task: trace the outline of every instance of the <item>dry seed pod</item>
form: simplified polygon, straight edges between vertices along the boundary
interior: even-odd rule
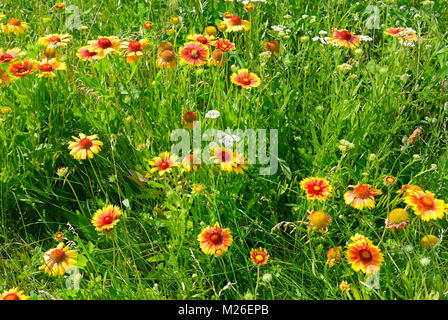
[[[413,145],[419,137],[422,132],[423,131],[419,128],[415,129],[414,131],[408,139],[408,145]]]

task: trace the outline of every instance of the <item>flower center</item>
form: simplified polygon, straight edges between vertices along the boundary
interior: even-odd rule
[[[316,227],[324,227],[328,225],[328,217],[324,212],[320,211],[314,211],[311,215],[310,220],[311,224]]]
[[[93,144],[91,140],[87,138],[84,138],[79,141],[79,146],[80,144],[81,149],[90,149],[93,145]]]
[[[321,187],[317,185],[313,186],[313,189],[316,191],[320,191],[321,189]]]
[[[141,43],[138,41],[131,41],[128,46],[129,53],[130,52],[134,52],[141,51],[142,49]]]
[[[3,297],[3,300],[20,300],[20,297],[15,293],[11,293],[7,294],[7,295]]]
[[[255,260],[259,262],[262,262],[264,259],[263,255],[259,254],[257,256],[256,254]]]
[[[210,236],[210,241],[214,244],[219,244],[221,242],[222,238],[221,234],[215,233],[214,234]]]
[[[339,38],[346,41],[350,41],[352,38],[352,33],[346,30],[345,30],[338,32],[338,38]]]
[[[369,251],[366,249],[362,249],[359,253],[359,257],[362,262],[365,263],[370,263],[372,261],[373,257],[373,256],[370,251]]]
[[[165,161],[163,161],[159,164],[159,168],[162,170],[165,170],[169,168],[170,166],[169,162]]]
[[[223,162],[227,162],[231,160],[231,158],[232,158],[230,153],[225,150],[222,150],[220,156],[220,160]]]
[[[52,65],[49,63],[44,63],[39,66],[39,70],[43,72],[51,72],[53,69]]]
[[[195,112],[191,111],[187,112],[186,112],[183,118],[185,122],[192,122],[196,120],[197,118],[197,116]]]
[[[49,41],[52,42],[61,42],[61,38],[58,36],[53,36],[49,38]]]
[[[13,56],[9,54],[5,53],[1,55],[0,58],[0,62],[5,63],[11,61],[13,58]]]
[[[15,18],[12,18],[10,19],[8,24],[10,25],[19,26],[21,25],[21,21],[19,19]]]
[[[203,44],[207,44],[208,43],[208,39],[204,36],[200,36],[195,40]]]
[[[242,24],[242,21],[240,17],[238,16],[233,16],[230,20],[231,24],[235,26],[238,26]]]
[[[66,256],[66,254],[64,250],[62,249],[55,249],[51,252],[50,256],[52,260],[58,263],[59,263],[65,260]]]
[[[176,57],[174,53],[170,50],[166,50],[162,52],[160,56],[162,60],[166,62],[170,62],[174,61]]]
[[[198,51],[196,49],[192,49],[190,53],[192,57],[197,58],[198,56]]]
[[[100,38],[97,43],[97,45],[98,47],[103,49],[107,49],[112,47],[112,41],[111,43],[110,39],[106,38]]]
[[[371,193],[370,189],[368,185],[359,185],[361,186],[357,186],[354,190],[354,192],[357,198],[365,199],[366,198],[370,197],[370,193]]]
[[[420,201],[423,206],[423,207],[427,208],[431,208],[432,207],[434,202],[432,198],[428,196],[423,196],[420,200]]]

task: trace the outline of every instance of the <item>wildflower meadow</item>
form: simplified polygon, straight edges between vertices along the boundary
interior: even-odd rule
[[[448,186],[448,93],[447,2],[411,0],[358,1],[266,0],[68,0],[63,2],[35,0],[3,0],[0,5],[0,300],[441,300],[448,298]]]

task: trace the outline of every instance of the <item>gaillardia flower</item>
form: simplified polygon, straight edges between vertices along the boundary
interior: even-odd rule
[[[194,42],[198,42],[205,45],[209,47],[214,43],[214,36],[203,35],[199,34],[192,34],[187,36],[187,39],[192,41]]]
[[[415,185],[411,185],[405,184],[396,192],[399,194],[403,194],[403,198],[404,197],[408,196],[415,192],[422,191],[423,191],[419,186]]]
[[[445,201],[441,200],[435,198],[434,194],[429,191],[418,191],[412,193],[404,198],[405,203],[412,208],[415,214],[420,216],[423,221],[436,220],[439,218],[443,218],[445,210]]]
[[[5,51],[2,49],[0,49],[0,64],[3,64],[8,63],[15,60],[16,58],[24,55],[26,53],[21,50],[22,49],[17,48],[13,48],[6,51]]]
[[[153,166],[155,167],[151,168],[150,173],[154,173],[154,172],[158,171],[160,176],[164,175],[166,173],[170,173],[172,170],[172,168],[179,165],[178,161],[178,157],[175,155],[170,155],[170,153],[166,151],[167,152],[162,152],[159,157],[154,157],[152,161],[149,161],[149,165]]]
[[[33,60],[25,59],[24,60],[15,62],[13,64],[12,63],[8,69],[8,73],[12,76],[18,78],[20,78],[31,74],[35,72],[36,70],[35,66],[35,62]]]
[[[246,31],[250,30],[251,26],[250,22],[246,20],[242,20],[239,16],[235,15],[229,19],[225,19],[224,22],[226,25],[226,32],[233,32]]]
[[[361,210],[366,207],[370,209],[375,208],[375,201],[374,196],[381,195],[382,191],[378,189],[371,188],[371,186],[367,184],[358,184],[355,186],[348,186],[354,188],[354,190],[348,191],[344,194],[345,203],[357,209]]]
[[[76,251],[72,250],[68,247],[64,247],[64,244],[61,242],[57,247],[49,250],[44,254],[43,259],[43,265],[39,267],[39,270],[43,270],[47,273],[52,276],[63,275],[70,266],[76,265],[77,261],[76,262],[77,255]]]
[[[101,56],[105,56],[111,53],[115,53],[117,54],[119,53],[119,49],[121,45],[120,41],[117,37],[113,36],[109,36],[111,37],[100,37],[96,40],[92,40],[88,41],[88,43],[91,47],[92,51],[98,52],[97,53]]]
[[[390,185],[394,185],[396,182],[396,178],[392,176],[386,176],[384,179],[384,184],[390,186]]]
[[[336,247],[332,247],[327,251],[326,255],[327,259],[326,264],[330,265],[329,266],[329,267],[333,267],[336,263],[342,260],[341,251],[342,251],[342,247],[340,246]]]
[[[248,69],[241,69],[231,75],[231,82],[242,87],[246,89],[254,88],[259,86],[261,82],[260,78],[254,73],[249,73]]]
[[[361,271],[368,275],[371,275],[376,272],[380,270],[380,266],[384,260],[383,255],[378,247],[374,245],[368,238],[358,234],[357,234],[351,238],[352,242],[348,246],[348,250],[346,253],[346,257],[349,263],[351,264],[354,271]]]
[[[342,281],[339,287],[342,291],[348,291],[350,290],[350,286],[346,281]]]
[[[234,166],[233,171],[237,174],[244,174],[244,170],[248,170],[248,167],[246,166],[247,162],[248,164],[247,157],[242,154],[240,154],[235,151],[234,154],[234,160],[233,158]]]
[[[148,39],[143,39],[139,41],[135,41],[125,42],[120,46],[125,49],[120,53],[126,56],[126,59],[129,64],[135,63],[142,55],[143,57],[143,51],[150,43]]]
[[[417,40],[417,35],[415,31],[409,28],[389,28],[384,31],[384,34],[391,36],[400,40],[404,40],[409,42]]]
[[[352,34],[350,31],[346,30],[340,30],[334,29],[332,36],[328,41],[328,42],[333,44],[334,45],[342,47],[347,47],[351,49],[355,48],[355,47],[359,46],[360,42],[359,36]]]
[[[235,50],[235,44],[226,39],[220,39],[216,41],[215,41],[213,45],[218,49],[219,49],[223,52],[228,52],[234,50]]]
[[[250,252],[250,257],[253,262],[258,266],[260,266],[266,264],[268,261],[270,256],[267,251],[266,249],[260,247],[259,249],[252,249]]]
[[[2,26],[3,32],[7,34],[9,33],[13,33],[17,35],[24,33],[25,31],[29,29],[29,27],[28,23],[20,21],[19,19],[15,18],[11,18],[7,24]]]
[[[331,222],[332,218],[332,217],[326,214],[325,212],[321,211],[312,211],[308,217],[309,222],[308,229],[309,230],[313,229],[318,232],[324,233],[328,231],[328,227]]]
[[[145,23],[144,23],[143,27],[147,30],[151,29],[153,25],[152,22],[147,22]]]
[[[79,138],[72,136],[75,141],[70,142],[68,148],[70,151],[71,149],[70,153],[75,159],[82,160],[94,158],[94,154],[100,153],[103,142],[99,141],[97,135],[87,136],[80,132]]]
[[[230,150],[223,147],[216,146],[213,150],[212,153],[211,159],[214,163],[219,164],[222,171],[231,172],[234,170],[234,165],[235,167],[233,152]]]
[[[394,229],[399,228],[403,228],[408,224],[409,220],[409,215],[407,211],[403,209],[399,208],[397,208],[389,212],[387,218],[385,222],[386,224],[386,228],[390,228]]]
[[[45,77],[52,78],[56,77],[55,71],[64,70],[66,70],[66,64],[63,62],[61,62],[56,59],[49,59],[45,58],[41,61],[37,63],[37,68],[39,72],[38,71],[37,77],[42,78],[40,77]]]
[[[79,48],[76,54],[78,58],[84,61],[89,61],[96,60],[104,58],[104,55],[101,55],[90,46],[85,46],[80,48]]]
[[[171,69],[176,68],[177,64],[177,57],[174,51],[168,50],[164,50],[158,54],[157,64],[159,68]]]
[[[91,221],[94,226],[96,231],[100,231],[108,233],[112,231],[115,226],[119,221],[119,217],[123,214],[120,208],[114,205],[109,205],[105,207],[96,211]]]
[[[332,196],[332,187],[329,183],[325,178],[309,177],[304,179],[300,182],[300,186],[306,193],[308,199],[314,200],[318,200],[323,201]]]
[[[205,254],[214,255],[218,256],[228,251],[228,249],[233,242],[233,238],[231,232],[229,228],[221,229],[219,223],[217,222],[214,227],[207,227],[201,232],[197,238],[200,244],[200,247]]]
[[[192,66],[197,66],[202,65],[206,63],[209,56],[209,50],[207,46],[201,43],[197,42],[189,42],[179,49],[181,59]]]
[[[5,291],[0,295],[0,300],[26,300],[30,299],[30,297],[23,294],[23,290],[20,291],[19,292],[17,288],[12,288],[12,289]]]
[[[66,47],[68,42],[71,40],[71,35],[67,34],[51,34],[40,38],[39,37],[38,44],[47,47],[57,48],[58,47]]]

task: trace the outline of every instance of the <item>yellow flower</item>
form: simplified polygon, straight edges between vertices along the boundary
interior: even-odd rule
[[[214,227],[207,227],[199,234],[198,239],[202,251],[206,254],[212,255],[219,256],[228,251],[228,249],[232,243],[233,239],[230,229],[226,228],[225,229],[221,229],[218,222],[217,222]]]
[[[151,166],[155,166],[149,171],[152,173],[159,171],[159,175],[161,176],[172,171],[172,168],[179,165],[178,161],[178,157],[175,155],[170,155],[170,153],[166,151],[167,152],[162,152],[159,157],[154,157],[152,161],[148,161]]]
[[[309,231],[313,228],[315,229],[314,230],[319,232],[324,233],[328,231],[328,227],[332,219],[333,218],[325,213],[326,212],[321,211],[312,211],[308,217],[309,222],[308,229]]]
[[[433,248],[438,245],[440,240],[435,236],[430,234],[425,236],[421,239],[421,246],[427,249]]]
[[[377,246],[373,245],[372,241],[365,237],[359,234],[357,234],[351,238],[352,242],[348,246],[348,250],[346,253],[346,257],[349,263],[351,264],[354,271],[361,271],[368,275],[371,275],[376,272],[380,270],[380,266],[384,260],[383,255],[380,250]]]
[[[30,29],[28,23],[20,21],[19,19],[15,18],[11,18],[7,24],[2,26],[3,32],[7,34],[9,33],[13,33],[17,35],[21,34]]]
[[[346,281],[342,281],[340,285],[341,286],[339,286],[342,291],[348,291],[350,290],[350,286]]]
[[[342,260],[341,251],[342,251],[342,247],[340,246],[336,247],[332,247],[328,250],[326,254],[327,258],[326,264],[330,265],[329,266],[329,267],[333,267],[337,262]]]
[[[113,205],[109,205],[105,207],[96,211],[91,221],[94,226],[96,231],[111,232],[119,220],[118,218],[123,214],[119,207]]]
[[[407,195],[404,199],[405,203],[412,208],[415,214],[420,216],[423,221],[436,220],[439,218],[443,218],[445,209],[445,201],[441,200],[435,198],[434,194],[429,191],[417,191]]]
[[[93,158],[95,154],[99,153],[103,144],[101,141],[97,140],[98,136],[96,135],[86,136],[82,133],[80,133],[79,138],[75,137],[71,137],[76,140],[69,143],[68,149],[71,150],[70,153],[74,158],[80,160],[80,159],[84,160],[87,158]]]
[[[16,288],[12,288],[12,289],[5,291],[0,295],[0,300],[26,300],[30,299],[30,297],[23,294],[23,291],[18,291],[18,289]]]
[[[63,275],[70,266],[76,265],[77,261],[76,262],[77,255],[76,251],[72,250],[68,247],[64,247],[64,244],[62,242],[55,248],[51,249],[46,252],[43,257],[43,265],[39,267],[39,270],[43,270],[51,276]]]

